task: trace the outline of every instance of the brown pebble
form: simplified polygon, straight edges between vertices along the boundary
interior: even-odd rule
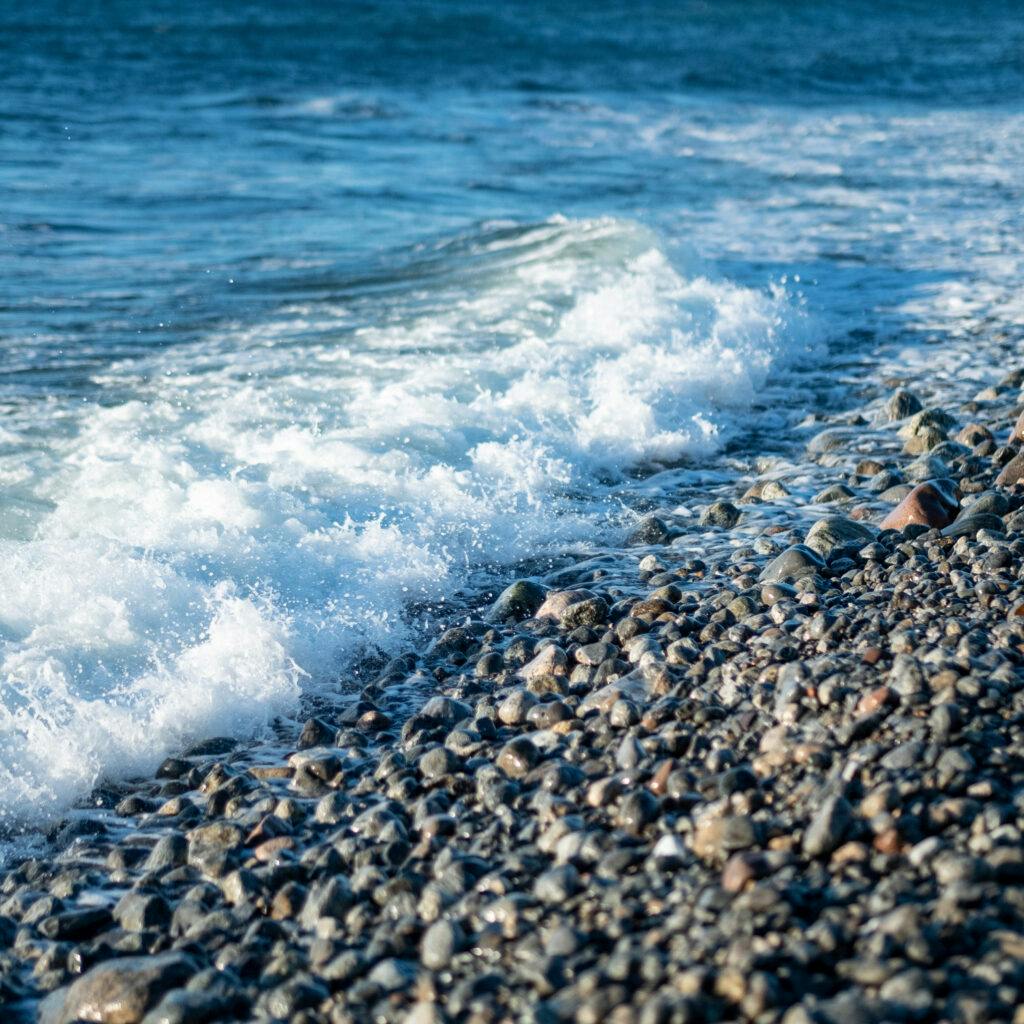
[[[755,853],[741,852],[732,855],[728,860],[722,870],[721,879],[722,888],[731,893],[737,893],[741,891],[751,882],[763,876],[765,864],[764,858]]]
[[[980,424],[972,422],[963,427],[956,436],[956,441],[969,447],[974,448],[980,443],[987,440],[993,440],[993,436],[990,430]],[[1021,427],[1021,421],[1018,420],[1017,428]],[[1014,440],[1014,434],[1011,430],[1011,440]]]
[[[648,787],[655,795],[662,795],[666,790],[668,779],[675,766],[675,761],[670,758],[661,762],[649,784]]]
[[[862,655],[862,661],[866,664],[875,666],[883,656],[882,649],[872,646],[865,649]]]
[[[253,854],[257,861],[264,863],[272,861],[283,851],[294,849],[296,845],[295,839],[290,836],[280,836],[268,840],[255,847]]]
[[[899,833],[895,828],[890,828],[885,830],[875,837],[873,841],[873,846],[876,851],[888,855],[894,855],[900,853],[903,847],[902,838]]]
[[[389,716],[375,709],[366,712],[357,720],[357,727],[363,731],[372,732],[381,731],[388,728],[393,722]]]
[[[932,528],[943,529],[954,521],[959,509],[959,501],[948,481],[930,480],[918,485],[885,517],[880,525],[881,529],[901,530],[911,524],[917,524]]]
[[[1024,441],[1024,411],[1022,411],[1018,417],[1010,433],[1007,444],[1011,444],[1017,442]],[[990,432],[986,432],[989,440],[993,437]]]
[[[832,856],[832,863],[836,864],[853,863],[858,863],[866,861],[869,856],[869,852],[867,848],[863,843],[852,841],[844,844],[835,850]]]
[[[265,840],[277,838],[288,832],[289,828],[283,820],[273,815],[266,815],[251,830],[244,840],[246,846],[257,846]]]
[[[882,686],[871,690],[863,695],[858,701],[855,713],[859,716],[873,714],[891,702],[893,697],[892,690],[887,686]]]
[[[1024,452],[1017,455],[1006,464],[996,478],[995,482],[997,486],[1002,486],[1009,487],[1024,479]]]
[[[806,764],[825,754],[825,748],[821,743],[805,742],[797,745],[793,751],[793,761],[797,764]]]

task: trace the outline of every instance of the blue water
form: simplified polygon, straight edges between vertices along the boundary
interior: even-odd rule
[[[413,644],[465,591],[531,557],[615,542],[623,521],[621,487],[653,466],[720,466],[720,453],[752,428],[786,431],[810,408],[798,374],[852,349],[869,362],[873,346],[970,343],[1019,330],[1024,197],[1024,22],[1016,5],[667,3],[561,5],[468,3],[40,3],[0,9],[0,814],[9,824],[45,819],[86,794],[98,778],[138,772],[191,737],[258,734],[275,715],[294,713],[302,692],[338,689],[360,655]]]

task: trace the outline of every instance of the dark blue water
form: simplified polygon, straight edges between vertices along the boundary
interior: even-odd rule
[[[532,555],[613,538],[611,486],[641,467],[689,463],[713,468],[724,445],[756,424],[783,431],[805,412],[806,397],[785,391],[785,369],[821,365],[830,352],[926,342],[981,351],[983,338],[1018,331],[1024,207],[1024,22],[1015,4],[715,4],[219,3],[39,3],[0,10],[0,815],[43,817],[85,793],[98,776],[135,771],[197,734],[258,732],[274,715],[291,713],[303,689],[333,688],[360,651],[402,647],[431,625],[424,615],[479,578]]]

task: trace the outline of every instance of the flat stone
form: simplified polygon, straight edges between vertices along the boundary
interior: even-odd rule
[[[750,818],[745,816],[731,816],[727,817],[705,819],[698,824],[694,832],[692,841],[694,852],[704,860],[724,860],[731,852],[747,849],[756,845],[758,841],[756,826]]]
[[[941,531],[944,537],[975,537],[980,530],[988,530],[993,532],[1004,533],[1006,528],[1002,519],[998,516],[984,511],[976,512],[971,509],[959,515],[955,521]]]
[[[850,546],[859,549],[872,541],[875,535],[873,530],[865,525],[843,516],[827,516],[814,523],[805,537],[804,544],[826,558],[837,548]]]
[[[774,583],[782,581],[799,579],[822,571],[825,567],[824,560],[818,552],[801,543],[786,549],[766,566],[759,576],[759,583]]]

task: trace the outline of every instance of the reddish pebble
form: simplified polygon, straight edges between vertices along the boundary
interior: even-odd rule
[[[288,825],[280,818],[273,815],[265,815],[257,825],[252,828],[245,840],[246,846],[256,846],[266,840],[281,836],[289,831]]]
[[[295,840],[289,836],[281,836],[262,843],[253,850],[256,860],[265,863],[272,861],[283,851],[295,849]]]
[[[762,856],[746,852],[740,852],[730,857],[722,870],[721,881],[722,888],[731,893],[737,893],[743,890],[749,882],[754,881],[763,874],[764,862]]]
[[[953,490],[953,485],[949,481],[931,480],[918,485],[889,513],[880,525],[881,529],[901,530],[912,524],[919,524],[930,528],[943,529],[954,521],[959,510],[959,502]]]
[[[894,855],[900,853],[903,846],[902,839],[898,831],[893,827],[882,832],[874,838],[873,845],[876,851],[888,855]]]
[[[888,686],[881,686],[866,693],[859,700],[856,707],[856,715],[868,715],[874,713],[892,701],[892,692]]]
[[[674,760],[670,758],[661,762],[649,784],[650,791],[657,795],[662,795],[666,791],[668,779],[675,766]]]
[[[862,656],[862,661],[868,665],[876,665],[884,654],[880,648],[872,646],[865,649]]]

